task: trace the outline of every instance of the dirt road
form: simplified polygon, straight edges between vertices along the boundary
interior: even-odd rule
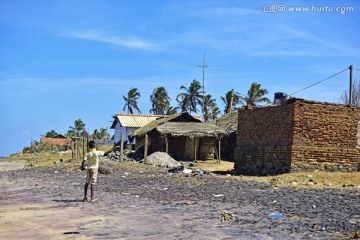
[[[4,171],[0,171],[0,192],[0,239],[302,239],[326,239],[343,237],[348,233],[360,229],[360,217],[359,194],[354,191],[322,190],[298,190],[287,188],[275,189],[268,185],[247,181],[243,181],[206,175],[196,176],[186,176],[178,174],[169,174],[163,169],[148,167],[135,168],[124,163],[123,169],[114,174],[99,176],[96,192],[97,201],[93,204],[81,202],[85,174],[80,171],[71,172],[65,169],[24,169],[10,170],[11,166],[1,162],[0,166]],[[234,212],[235,221],[221,222],[219,217],[225,209]],[[268,215],[273,212],[281,212],[284,216],[279,220],[270,219]]]

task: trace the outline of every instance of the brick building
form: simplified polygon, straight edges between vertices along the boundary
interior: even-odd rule
[[[349,170],[357,170],[359,165],[360,157],[358,134],[359,127],[360,109],[346,105],[334,104],[317,102],[300,99],[290,99],[280,106],[276,106],[253,109],[244,109],[239,111],[238,119],[237,144],[235,150],[235,163],[234,168],[237,173],[255,175],[271,175],[285,173],[301,168],[308,168],[312,167],[321,168],[326,168],[326,170],[338,170],[343,167]]]

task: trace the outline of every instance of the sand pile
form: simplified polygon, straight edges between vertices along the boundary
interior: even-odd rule
[[[155,166],[167,168],[175,168],[181,166],[182,164],[177,161],[171,157],[171,156],[166,153],[162,152],[155,152],[151,154],[150,154],[144,162],[145,164],[149,164]]]

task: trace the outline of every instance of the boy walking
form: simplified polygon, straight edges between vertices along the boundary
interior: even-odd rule
[[[84,187],[84,195],[83,202],[87,202],[88,200],[87,196],[87,192],[89,184],[91,184],[91,197],[90,201],[94,203],[94,197],[95,185],[97,181],[98,170],[99,166],[99,162],[100,156],[105,156],[116,149],[118,147],[115,147],[105,152],[96,150],[96,144],[94,141],[90,141],[88,145],[89,147],[89,151],[86,155],[82,163],[81,169],[86,169],[87,173],[86,180]],[[87,162],[87,167],[85,167],[85,162]]]

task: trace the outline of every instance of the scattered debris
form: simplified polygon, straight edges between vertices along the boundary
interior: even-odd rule
[[[169,169],[168,172],[171,173],[176,173],[183,172],[184,168],[184,167],[182,164],[181,166]]]
[[[218,197],[223,197],[225,195],[223,194],[213,194],[213,196],[217,198]]]
[[[187,174],[191,174],[192,172],[192,170],[190,169],[186,169],[186,167],[183,171],[183,173]]]
[[[233,215],[235,214],[230,211],[224,210],[223,211],[219,217],[220,217],[221,222],[229,221],[233,221],[236,220],[235,216]]]
[[[70,232],[65,232],[62,234],[80,234],[80,232],[72,231]]]
[[[281,213],[279,212],[274,212],[272,213],[271,213],[267,216],[271,219],[275,219],[273,220],[281,219],[285,216]]]

